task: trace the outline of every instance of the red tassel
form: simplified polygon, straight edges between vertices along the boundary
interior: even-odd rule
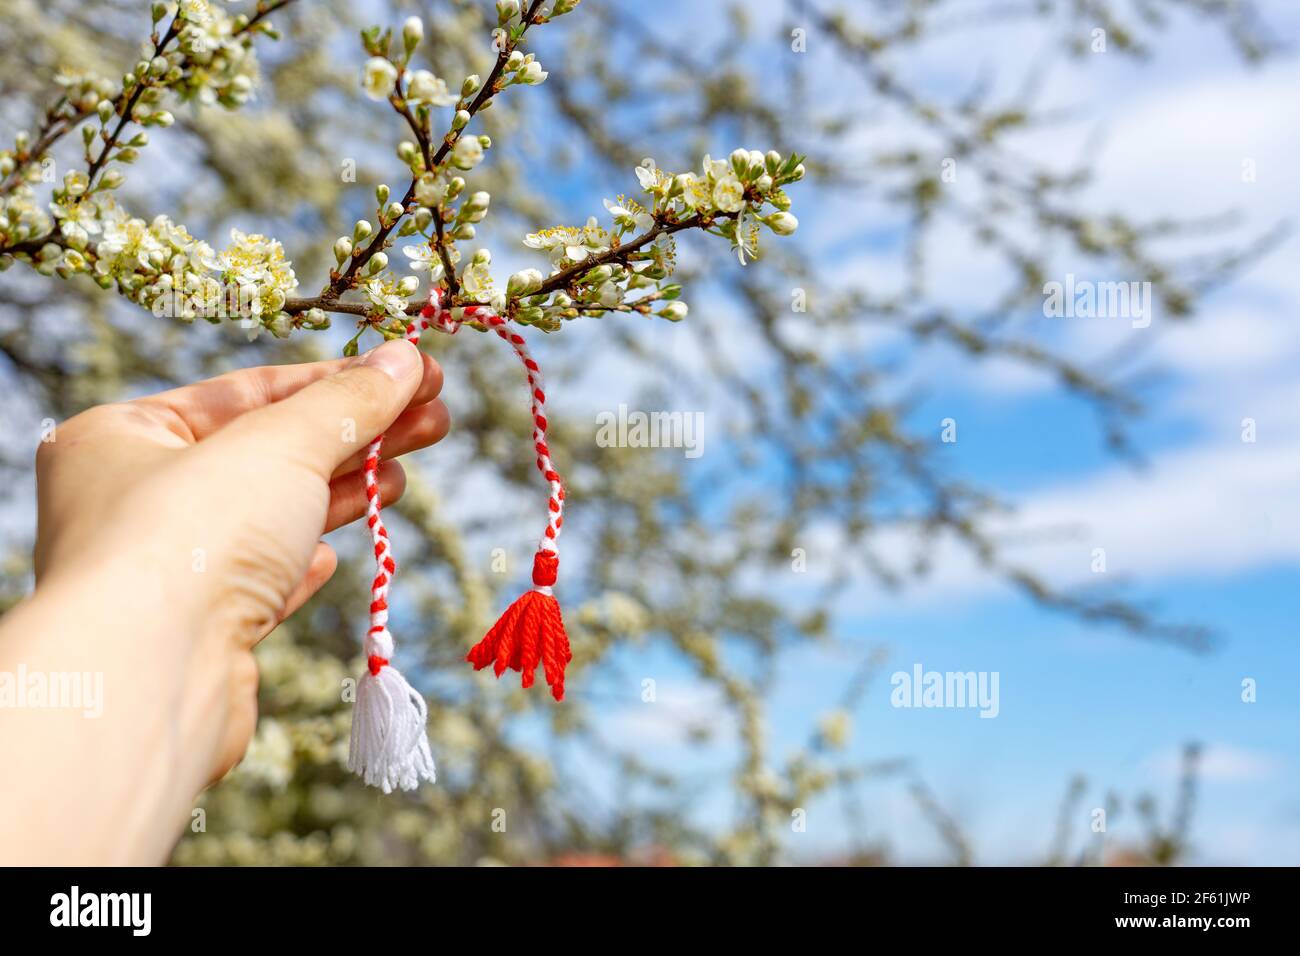
[[[542,550],[535,554],[533,573],[534,589],[524,593],[510,606],[482,640],[469,653],[466,658],[478,671],[492,663],[498,679],[508,668],[522,673],[522,687],[527,688],[533,686],[537,664],[543,664],[546,681],[556,701],[563,700],[565,668],[572,657],[558,602],[548,590],[556,581],[558,558],[554,552]]]

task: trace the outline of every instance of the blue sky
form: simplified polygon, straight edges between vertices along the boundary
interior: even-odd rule
[[[1009,553],[1061,585],[1097,584],[1090,567],[1093,547],[1106,548],[1108,586],[1126,581],[1127,593],[1176,620],[1208,624],[1219,636],[1204,655],[1092,628],[1036,608],[974,568],[957,548],[942,547],[931,579],[897,596],[866,579],[839,601],[835,648],[788,652],[771,702],[771,741],[777,754],[802,745],[868,647],[886,647],[889,661],[855,718],[846,760],[904,757],[965,829],[980,863],[1009,863],[1040,858],[1049,845],[1061,795],[1075,773],[1089,780],[1071,840],[1076,852],[1089,838],[1087,812],[1113,790],[1128,805],[1107,834],[1112,847],[1138,835],[1130,803],[1143,792],[1155,795],[1167,820],[1176,789],[1178,748],[1193,739],[1206,747],[1193,836],[1195,862],[1292,865],[1300,859],[1300,658],[1295,631],[1300,595],[1300,329],[1294,318],[1300,287],[1294,237],[1204,303],[1196,323],[1182,326],[1157,312],[1150,328],[1135,330],[1125,320],[1023,318],[1022,328],[1083,361],[1117,352],[1162,375],[1133,431],[1147,460],[1141,468],[1106,454],[1094,415],[1041,376],[1000,361],[972,365],[956,356],[929,352],[911,373],[927,392],[913,424],[937,432],[944,417],[958,420],[959,440],[945,449],[953,472],[994,491],[1017,507],[998,528],[1017,542]],[[1245,237],[1299,212],[1300,62],[1288,51],[1258,69],[1241,64],[1215,29],[1183,17],[1151,41],[1156,54],[1143,65],[1109,54],[1053,69],[1042,83],[1040,105],[1068,110],[1066,122],[1023,138],[1017,146],[1040,160],[1073,159],[1091,142],[1097,146],[1096,206],[1143,218],[1239,210]],[[646,759],[724,784],[727,748],[695,750],[684,743],[684,727],[720,716],[718,700],[661,651],[651,647],[619,654],[622,686],[601,685],[630,703],[610,706],[612,732]],[[900,274],[899,230],[869,208],[824,201],[799,205],[803,247],[855,276],[886,285]],[[932,45],[906,69],[936,93],[959,88],[986,70],[1022,64],[1044,44],[1017,28],[1000,27]],[[920,662],[927,670],[998,671],[1002,710],[990,721],[969,710],[903,710],[890,706],[888,674]],[[888,844],[905,863],[941,859],[941,849],[897,778],[868,788],[866,837]],[[963,306],[987,278],[993,262],[967,236],[940,231],[931,252],[937,298]],[[589,415],[635,397],[635,371],[608,365],[552,394],[572,412]],[[810,808],[808,833],[791,837],[791,852],[806,859],[843,850],[849,833],[834,800]],[[705,407],[710,435],[705,457],[685,466],[715,472],[729,452],[718,439],[739,412],[719,396],[694,396],[681,407]],[[1292,3],[1261,4],[1278,37],[1300,41],[1300,13]],[[694,296],[692,319],[738,329],[732,304]],[[680,330],[647,329],[644,334],[689,364],[692,345]],[[568,179],[559,195],[578,212],[599,210],[599,195]],[[885,353],[898,343],[874,332],[831,345]],[[701,821],[721,820],[732,808],[721,787],[698,807]],[[834,553],[836,529],[809,529],[811,561]],[[643,674],[657,677],[661,701],[650,708],[636,697]],[[1054,278],[1082,271],[1063,250],[1048,250]],[[682,19],[655,16],[655,30],[682,43]],[[697,7],[691,28],[704,37],[724,28]],[[1244,678],[1257,681],[1258,701],[1241,701]],[[1242,419],[1256,420],[1257,441],[1241,441]],[[903,538],[881,545],[887,554],[906,555]],[[1256,181],[1241,181],[1244,159],[1255,163]]]

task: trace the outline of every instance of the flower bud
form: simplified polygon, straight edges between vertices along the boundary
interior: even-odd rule
[[[457,141],[452,151],[452,162],[458,169],[471,170],[483,160],[483,147],[480,141],[474,137],[463,137]]]
[[[781,236],[787,236],[793,234],[798,226],[798,219],[788,212],[780,211],[763,220],[774,233]]]
[[[613,307],[617,305],[622,301],[623,295],[622,291],[615,282],[610,281],[603,282],[597,291],[597,298],[600,305],[607,307]]]
[[[366,273],[373,276],[386,268],[388,264],[388,258],[386,254],[382,252],[376,252],[368,261],[366,267]]]
[[[544,280],[540,271],[536,269],[525,269],[510,276],[507,287],[507,295],[512,296],[520,296],[529,294],[539,288]]]
[[[677,299],[666,304],[659,313],[660,317],[673,322],[678,322],[683,320],[687,315],[689,310],[687,304]]]
[[[397,288],[400,295],[408,297],[414,294],[419,289],[419,279],[414,276],[407,276],[400,281]]]
[[[730,154],[730,163],[736,176],[743,179],[748,170],[750,161],[750,156],[749,151],[742,148],[738,148]]]
[[[425,173],[416,183],[414,193],[416,200],[423,206],[435,206],[441,203],[448,191],[446,184],[440,181],[438,177],[431,173]]]
[[[451,124],[452,130],[459,130],[465,127],[469,122],[471,118],[471,114],[466,110],[462,109],[457,111],[454,116]]]
[[[405,49],[408,57],[424,37],[424,28],[422,20],[417,16],[411,16],[403,23],[402,34]]]
[[[372,225],[366,220],[362,219],[357,221],[354,226],[353,237],[353,242],[359,242],[370,236],[372,232]]]
[[[390,189],[388,185],[384,184],[379,184],[376,188],[376,197],[378,205],[382,206],[386,203],[390,194]]]
[[[348,237],[344,236],[339,238],[334,244],[333,251],[337,262],[340,266],[351,256],[353,249],[353,243]]]
[[[86,174],[78,170],[65,174],[63,181],[63,189],[69,196],[76,197],[84,194],[88,187],[89,181]]]
[[[472,74],[465,79],[462,85],[461,94],[462,98],[468,98],[477,92],[481,86],[481,77],[477,74]]]
[[[539,85],[549,76],[548,72],[542,69],[541,64],[534,59],[525,63],[523,67],[516,73],[515,82],[525,85]]]

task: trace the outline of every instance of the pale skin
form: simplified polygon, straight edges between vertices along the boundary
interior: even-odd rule
[[[386,431],[385,457],[427,446],[445,436],[449,423],[438,365],[407,342],[394,340],[357,359],[245,370],[131,402],[93,408],[59,425],[37,454],[38,520],[35,591],[0,621],[0,672],[103,674],[102,714],[93,718],[76,709],[0,707],[0,864],[162,864],[190,818],[195,796],[240,761],[256,728],[258,675],[252,647],[324,585],[336,568],[336,555],[320,536],[363,515],[365,500],[360,466],[367,442]],[[400,464],[385,460],[378,473],[384,502],[400,497],[405,481]]]

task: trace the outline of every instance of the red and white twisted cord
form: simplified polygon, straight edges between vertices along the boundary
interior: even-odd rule
[[[562,478],[551,461],[547,438],[544,380],[539,365],[532,357],[522,336],[510,330],[506,320],[487,307],[476,306],[448,309],[443,307],[441,290],[433,288],[429,301],[416,319],[407,326],[406,339],[418,345],[423,330],[430,328],[454,335],[465,321],[480,321],[511,345],[524,367],[529,387],[533,429],[532,433],[536,465],[548,483],[550,490],[547,525],[538,549],[553,560],[558,556],[558,538],[562,527],[565,495]],[[369,446],[364,465],[364,478],[367,501],[367,516],[376,562],[376,573],[372,583],[372,602],[370,608],[370,625],[365,644],[365,651],[371,673],[375,674],[392,659],[393,643],[387,628],[389,610],[388,595],[396,567],[389,536],[381,516],[382,502],[378,484],[378,473],[384,436],[380,434]],[[551,584],[539,583],[535,574],[535,589],[548,596],[552,593]]]
[[[420,316],[406,327],[406,339],[418,344],[422,330],[432,328],[454,335],[465,321],[480,322],[510,344],[524,366],[529,387],[535,462],[549,485],[547,526],[533,561],[533,588],[517,599],[466,657],[477,670],[492,664],[498,677],[508,668],[521,672],[524,688],[532,686],[537,666],[542,666],[555,700],[563,700],[565,669],[572,657],[559,606],[552,593],[558,570],[558,538],[563,523],[564,485],[549,456],[543,377],[522,336],[509,329],[506,320],[489,308],[478,306],[445,309],[440,290],[434,289]],[[423,699],[391,664],[395,644],[388,628],[389,612],[388,596],[397,567],[387,529],[383,522],[378,476],[384,436],[380,435],[368,447],[363,467],[367,521],[376,561],[369,626],[363,646],[369,668],[359,681],[353,720],[349,766],[369,783],[385,790],[415,788],[421,779],[434,781],[435,768],[426,733],[427,707]]]
[[[389,613],[388,594],[396,567],[389,536],[381,515],[382,503],[378,480],[378,473],[384,436],[380,433],[368,447],[363,470],[367,509],[366,513],[376,562],[376,573],[372,583],[372,601],[370,607],[370,624],[364,647],[370,673],[374,675],[390,662],[393,651],[393,641],[387,627]],[[407,327],[406,339],[418,344],[421,331],[415,322]]]

